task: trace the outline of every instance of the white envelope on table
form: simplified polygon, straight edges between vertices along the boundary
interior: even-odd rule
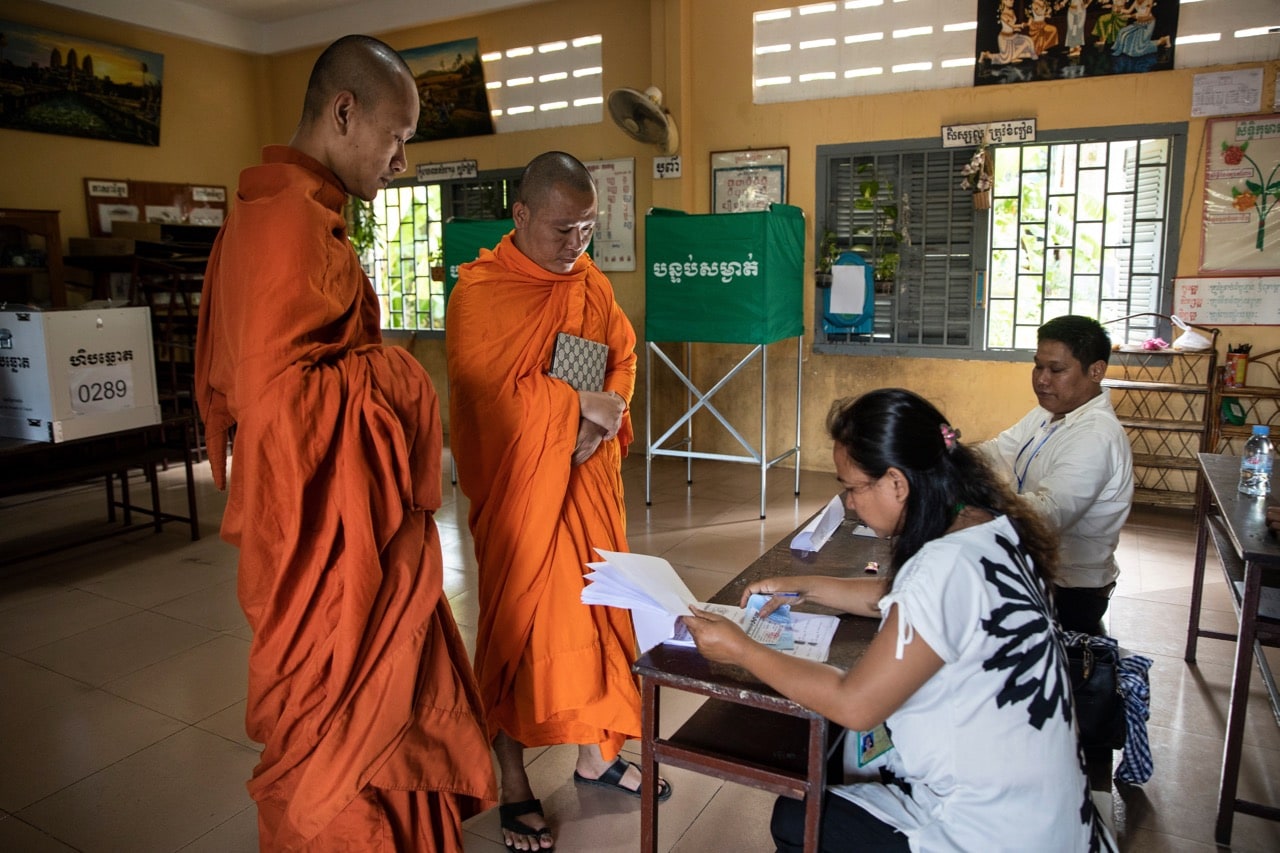
[[[823,510],[814,518],[795,536],[790,544],[791,549],[812,552],[819,551],[831,537],[843,521],[845,516],[845,511],[841,494],[833,497]]]

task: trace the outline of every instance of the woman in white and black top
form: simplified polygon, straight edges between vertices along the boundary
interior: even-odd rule
[[[780,692],[852,730],[868,733],[884,723],[893,746],[877,759],[882,779],[831,786],[823,803],[822,850],[1006,851],[1114,851],[1115,843],[1093,806],[1077,741],[1066,661],[1051,620],[1050,581],[1056,561],[1056,539],[1039,516],[1009,490],[934,406],[909,391],[885,388],[835,405],[828,420],[836,469],[848,508],[881,536],[893,538],[893,559],[885,578],[787,577],[756,582],[744,593],[800,593],[787,602],[808,601],[881,620],[880,632],[850,672],[784,655],[749,640],[735,624],[703,611],[685,619],[704,656],[741,666]],[[801,849],[803,804],[781,797],[774,810],[773,833],[780,851]]]

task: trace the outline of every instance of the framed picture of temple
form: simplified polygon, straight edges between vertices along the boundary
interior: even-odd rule
[[[417,132],[410,143],[469,136],[492,134],[494,129],[489,106],[478,39],[470,38],[398,51],[412,71],[419,92],[420,110]]]
[[[91,138],[155,146],[159,145],[164,62],[163,54],[110,44],[7,21],[0,21],[0,128]]]
[[[1173,69],[1179,0],[978,0],[978,20],[975,53],[975,86],[1057,79],[1066,79]]]

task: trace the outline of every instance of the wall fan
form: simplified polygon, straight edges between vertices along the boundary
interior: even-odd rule
[[[679,145],[679,135],[673,119],[662,106],[662,93],[657,87],[649,87],[643,92],[629,88],[614,89],[608,96],[609,111],[616,124],[635,140],[656,145],[664,155],[675,154]]]

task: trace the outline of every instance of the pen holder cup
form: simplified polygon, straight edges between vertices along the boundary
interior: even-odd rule
[[[1237,388],[1246,386],[1248,363],[1248,354],[1240,352],[1228,352],[1225,357],[1226,361],[1226,369],[1223,373],[1223,386]]]

